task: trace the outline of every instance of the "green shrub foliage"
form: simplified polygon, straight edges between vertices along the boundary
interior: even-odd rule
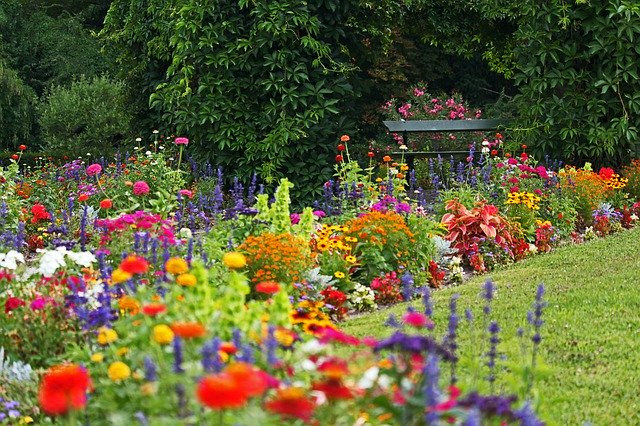
[[[45,143],[48,149],[59,151],[66,151],[73,155],[90,153],[103,155],[115,150],[129,134],[130,130],[131,116],[125,105],[125,89],[123,83],[115,81],[105,77],[98,77],[91,79],[81,79],[75,82],[69,87],[55,86],[46,93],[39,108],[40,122]]]
[[[30,87],[26,86],[14,70],[8,68],[0,61],[0,150],[13,150],[24,141],[28,141],[34,130],[34,121],[33,106],[35,102],[35,95],[33,91]]]

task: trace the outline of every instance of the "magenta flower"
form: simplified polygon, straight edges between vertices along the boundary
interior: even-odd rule
[[[411,312],[408,312],[404,315],[403,320],[404,323],[417,328],[424,328],[422,327],[433,328],[433,323],[427,316],[422,313],[415,311]]]
[[[193,198],[193,192],[189,190],[185,189],[182,189],[178,191],[180,195],[190,198]]]
[[[100,164],[94,163],[87,167],[86,172],[87,175],[89,176],[93,176],[98,174],[102,171],[102,167]]]
[[[44,297],[40,296],[38,296],[31,302],[30,306],[31,310],[41,310],[45,308],[47,302],[46,301]]]
[[[185,137],[176,137],[174,143],[177,145],[188,145],[189,143],[189,139]]]
[[[322,218],[326,216],[326,213],[324,211],[320,210],[315,210],[317,211],[313,211],[313,215],[317,217],[318,218]]]
[[[300,215],[296,213],[291,213],[290,216],[291,224],[294,225],[298,224],[300,221]]]
[[[149,185],[144,181],[136,181],[133,185],[133,191],[134,195],[139,196],[148,194],[150,190]]]

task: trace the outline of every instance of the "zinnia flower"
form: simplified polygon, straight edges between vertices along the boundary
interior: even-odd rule
[[[170,327],[165,324],[159,324],[154,327],[152,332],[153,340],[162,345],[168,344],[172,342],[174,338],[174,333]]]
[[[189,139],[185,137],[177,137],[176,139],[175,137],[174,143],[177,145],[188,145],[189,143]]]
[[[102,171],[102,167],[100,164],[94,163],[87,167],[86,172],[87,175],[89,176],[93,176],[98,174]]]
[[[88,200],[89,199],[89,195],[85,193],[83,193],[78,196],[78,201],[83,202]]]
[[[16,297],[10,296],[5,302],[5,313],[8,313],[18,308],[18,307],[25,306],[26,303],[21,299]]]
[[[246,266],[247,262],[245,257],[242,253],[236,252],[228,252],[223,255],[223,261],[224,265],[230,269],[240,269]]]
[[[199,402],[210,408],[217,410],[242,407],[246,403],[248,396],[243,384],[239,383],[230,373],[222,373],[205,376],[199,383],[197,389],[197,395]]]
[[[333,379],[328,379],[313,384],[313,390],[323,392],[328,400],[350,399],[354,396],[352,391],[348,387],[343,384],[341,380]]]
[[[125,363],[120,361],[116,361],[109,366],[108,371],[108,377],[113,381],[121,381],[130,377],[131,375],[131,371],[129,367]]]
[[[266,294],[273,294],[277,293],[280,289],[280,288],[279,284],[273,281],[268,281],[264,282],[261,282],[256,285],[255,290],[258,292]]]
[[[290,387],[283,389],[279,389],[275,398],[272,399],[264,405],[267,410],[286,418],[297,418],[307,422],[311,420],[316,405],[310,398],[306,397],[303,389],[296,387]]]
[[[105,327],[101,327],[98,331],[97,340],[100,345],[104,346],[110,344],[118,339],[118,335],[116,331],[112,329]]]
[[[89,375],[85,369],[75,364],[69,364],[51,367],[44,375],[40,385],[38,398],[42,410],[48,415],[52,416],[65,414],[71,410],[76,410],[84,408],[86,404],[86,393],[91,387],[91,380]]]
[[[184,274],[180,274],[176,279],[176,282],[180,285],[186,287],[192,287],[196,285],[197,281],[196,276],[190,273],[182,273]]]
[[[100,203],[99,205],[101,209],[109,209],[113,207],[113,203],[112,200],[108,199],[103,199]]]
[[[133,194],[137,196],[145,195],[149,193],[150,189],[148,184],[144,181],[136,181],[133,185]]]
[[[433,327],[433,323],[427,316],[420,312],[415,311],[411,312],[407,312],[403,318],[404,323],[412,326],[418,328],[422,328],[426,327],[431,328]]]
[[[166,272],[176,275],[182,274],[188,272],[189,268],[187,262],[183,259],[179,257],[171,257],[165,264],[165,268]]]
[[[132,274],[142,274],[147,272],[149,265],[147,261],[143,257],[135,255],[128,255],[120,264],[119,269],[127,273]]]
[[[261,370],[250,364],[243,362],[234,362],[226,367],[223,372],[228,374],[234,378],[238,384],[240,384],[249,398],[263,394],[267,388],[267,382]]]
[[[117,268],[112,272],[110,284],[116,284],[124,282],[132,278],[132,275],[129,273],[124,271],[120,268]]]
[[[351,138],[347,135],[342,135],[340,139],[341,142],[348,142],[350,139]]]
[[[171,330],[178,336],[184,339],[196,338],[203,337],[206,333],[206,328],[201,324],[197,322],[178,322],[171,324]]]
[[[167,311],[167,306],[161,303],[151,303],[146,305],[142,306],[142,311],[144,315],[151,316],[156,316]]]

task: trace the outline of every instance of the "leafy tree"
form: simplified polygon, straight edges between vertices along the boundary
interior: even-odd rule
[[[0,150],[12,150],[16,149],[18,145],[29,140],[34,133],[35,118],[33,113],[33,109],[36,99],[34,92],[30,87],[26,86],[14,70],[7,68],[0,60]]]

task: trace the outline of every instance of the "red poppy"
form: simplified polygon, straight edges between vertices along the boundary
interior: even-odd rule
[[[286,418],[297,418],[307,422],[311,420],[316,405],[310,398],[306,397],[302,388],[290,387],[291,388],[279,389],[275,398],[272,399],[264,405],[267,410],[280,415]]]
[[[234,378],[244,389],[248,397],[258,396],[264,393],[267,388],[267,382],[265,378],[261,373],[261,370],[250,364],[243,362],[235,362],[226,367],[223,372],[228,374]]]
[[[199,402],[208,407],[216,410],[242,407],[246,402],[249,397],[244,388],[243,384],[239,383],[231,374],[223,373],[205,376],[199,383],[197,389],[197,395]]]
[[[130,274],[142,274],[147,272],[149,265],[147,261],[142,257],[135,255],[129,255],[122,261],[119,267],[122,270]]]
[[[206,333],[206,328],[201,324],[197,322],[178,322],[170,325],[173,332],[178,336],[182,338],[187,339],[203,337]]]
[[[273,294],[277,293],[280,289],[280,288],[279,284],[273,281],[264,281],[266,282],[261,282],[256,285],[255,290],[258,292],[266,294]]]
[[[66,414],[68,411],[82,409],[86,404],[86,393],[91,389],[91,380],[89,375],[85,369],[77,365],[71,364],[51,367],[45,374],[40,385],[38,401],[46,414],[54,416]]]
[[[150,316],[154,316],[158,315],[167,311],[167,306],[161,303],[151,303],[146,305],[142,306],[142,311],[145,315]]]

